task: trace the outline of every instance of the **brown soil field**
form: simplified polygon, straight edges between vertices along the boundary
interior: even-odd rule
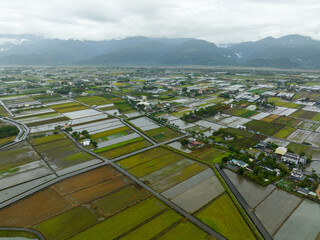
[[[70,208],[71,208],[71,204],[67,201],[54,190],[51,188],[47,188],[49,189],[44,190],[5,208],[0,211],[0,226],[5,227],[5,226],[12,227],[19,227],[30,226],[60,213]]]
[[[113,168],[109,166],[105,166],[107,167],[102,167],[76,176],[65,180],[54,185],[53,184],[53,188],[63,195],[66,195],[79,190],[96,184],[111,178],[115,176],[121,174]]]
[[[119,176],[118,176],[111,179],[92,186],[67,195],[66,198],[67,199],[71,202],[76,205],[88,202],[97,198],[108,194],[116,190],[121,187],[125,186],[131,183],[131,182],[127,177]]]

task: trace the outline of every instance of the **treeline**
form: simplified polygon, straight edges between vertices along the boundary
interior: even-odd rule
[[[213,116],[218,113],[220,113],[225,110],[231,107],[229,106],[231,105],[221,104],[216,104],[218,105],[211,106],[204,108],[200,108],[199,110],[195,110],[186,114],[183,115],[182,119],[189,122],[193,122],[203,118]]]
[[[0,127],[0,138],[3,138],[17,135],[19,132],[18,128],[14,126],[8,125],[6,126]]]

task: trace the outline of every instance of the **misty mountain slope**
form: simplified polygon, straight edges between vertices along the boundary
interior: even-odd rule
[[[268,37],[255,42],[246,42],[235,44],[221,44],[222,48],[208,41],[189,38],[150,38],[142,36],[100,41],[90,41],[51,39],[30,35],[0,35],[0,64],[5,65],[58,65],[69,64],[92,65],[96,64],[105,65],[162,65],[166,66],[183,65],[200,65],[243,66],[271,67],[286,68],[293,68],[297,67],[306,68],[320,68],[320,41],[313,40],[312,38],[298,35],[290,35],[278,38]]]

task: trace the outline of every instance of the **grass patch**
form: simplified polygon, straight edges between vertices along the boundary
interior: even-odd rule
[[[256,239],[248,226],[235,206],[227,193],[225,193],[198,213],[197,213],[196,217],[213,229],[218,232],[222,235],[231,240],[236,239],[234,240],[243,239]]]
[[[281,129],[283,128],[283,126],[278,124],[267,122],[257,120],[253,120],[245,124],[245,125],[247,128],[256,132],[259,132],[263,134],[271,136],[273,135]]]
[[[155,198],[151,197],[111,217],[102,222],[79,234],[70,239],[86,239],[104,240],[113,239],[128,231],[138,225],[142,223],[153,216],[166,208],[164,204]]]
[[[87,208],[85,207],[79,206],[52,218],[33,226],[38,230],[48,239],[57,239],[55,240],[65,239],[74,235],[90,227],[98,222],[99,217]]]

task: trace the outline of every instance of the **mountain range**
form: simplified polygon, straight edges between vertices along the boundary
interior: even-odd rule
[[[119,39],[99,41],[51,39],[32,35],[0,35],[0,65],[103,65],[148,66],[152,65],[169,66],[240,66],[263,67],[286,68],[307,68],[316,69],[320,68],[320,41],[314,40],[310,37],[298,35],[288,35],[283,37],[277,38],[268,37],[258,41],[219,45],[203,40],[191,38],[163,38],[131,37]]]

